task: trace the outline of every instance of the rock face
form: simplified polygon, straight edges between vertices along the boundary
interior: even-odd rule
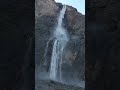
[[[36,21],[34,22],[36,22],[35,27],[35,39],[36,37],[35,41],[36,40],[35,44],[36,52],[35,50],[36,56],[36,61],[37,63],[35,64],[40,64],[42,61],[44,53],[44,48],[45,50],[46,43],[49,39],[51,32],[52,28],[53,30],[53,25],[54,27],[56,20],[57,16],[56,12],[57,14],[58,7],[55,3],[55,1],[51,0],[35,0],[35,17]]]
[[[36,83],[36,85],[35,90],[84,90],[84,88],[78,87],[67,85],[60,83],[55,82],[57,83],[53,82],[47,81],[39,81],[39,79]]]
[[[35,0],[35,16],[38,17],[45,15],[49,16],[53,16],[56,15],[56,11],[58,10],[58,6],[56,5],[54,0]]]
[[[67,22],[68,28],[67,29],[72,31],[72,32],[76,34],[80,34],[80,31],[84,31],[85,29],[85,19],[84,15],[80,14],[82,13],[76,12],[78,11],[74,8],[70,6],[67,6],[66,15]]]
[[[76,9],[71,6],[66,5],[68,6],[67,7],[64,20],[63,21],[63,26],[67,29],[69,36],[70,39],[66,47],[63,58],[64,58],[63,67],[64,74],[68,75],[74,75],[72,74],[73,72],[75,76],[70,76],[72,77],[76,77],[80,79],[84,80],[84,73],[84,67],[83,69],[85,62],[85,40],[84,36],[85,28],[85,16],[78,12],[77,11]],[[39,65],[42,65],[44,61],[44,56],[46,45],[50,38],[52,34],[57,23],[57,17],[59,14],[60,10],[61,10],[63,5],[61,3],[57,3],[53,0],[38,0],[34,1],[36,2],[36,22],[35,26],[36,29],[35,38],[36,36],[35,49],[36,65],[36,69]],[[49,47],[47,57],[49,60],[48,62],[50,63],[51,54],[52,46],[52,41]],[[46,66],[49,68],[49,65]],[[68,70],[69,70],[69,74],[68,74]],[[80,72],[81,70],[82,72],[82,73]],[[83,76],[81,76],[79,75],[83,75]],[[66,77],[67,79],[67,76]]]

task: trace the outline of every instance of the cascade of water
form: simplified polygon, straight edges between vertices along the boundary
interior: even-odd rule
[[[49,44],[52,39],[51,37],[47,43],[45,50],[44,56],[43,57],[45,60],[43,64],[43,65],[47,65],[47,61],[46,56],[47,56],[48,48]]]
[[[60,14],[58,18],[58,24],[56,30],[54,32],[54,38],[55,38],[53,46],[52,54],[50,66],[50,79],[55,80],[60,79],[58,80],[62,80],[61,77],[62,79],[61,70],[62,65],[61,67],[62,63],[62,56],[64,48],[68,40],[67,34],[65,30],[62,26],[64,15],[66,10],[66,6],[63,6],[62,11],[61,9]]]
[[[44,68],[42,72],[44,74],[40,74],[42,75],[46,78],[52,80],[61,82],[67,84],[71,84],[72,86],[72,84],[82,87],[86,86],[83,84],[85,84],[84,81],[82,81],[83,78],[81,80],[81,81],[78,80],[80,77],[83,77],[85,68],[83,64],[83,67],[81,67],[81,71],[79,73],[79,77],[76,73],[74,77],[73,76],[71,76],[75,79],[69,80],[71,77],[70,75],[70,78],[68,74],[67,76],[68,76],[67,80],[65,75],[66,73],[66,71],[65,73],[63,68],[62,70],[63,56],[64,50],[67,43],[69,39],[68,36],[67,32],[63,26],[62,26],[65,13],[66,9],[66,6],[64,5],[57,19],[58,21],[58,23],[55,30],[54,31],[52,36],[48,41],[46,44],[45,52],[43,57],[44,59],[44,63],[41,65],[47,66],[42,68]],[[44,69],[45,69],[47,68],[47,69],[45,72]],[[52,56],[51,57],[51,58],[48,57]],[[52,48],[51,46],[52,44]],[[48,71],[49,69],[49,73]],[[45,74],[46,73],[48,74]]]

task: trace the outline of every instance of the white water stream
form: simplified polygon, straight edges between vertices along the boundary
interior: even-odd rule
[[[60,80],[61,82],[62,78],[62,74],[61,70],[62,64],[62,59],[63,51],[68,40],[67,34],[65,29],[64,29],[62,25],[64,16],[66,10],[66,6],[63,6],[62,11],[61,9],[60,14],[58,18],[58,24],[56,30],[55,30],[53,35],[55,35],[53,37],[55,38],[53,46],[52,54],[50,66],[50,79],[55,80]]]

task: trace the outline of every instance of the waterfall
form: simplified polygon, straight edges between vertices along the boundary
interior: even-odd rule
[[[84,59],[83,58],[78,62],[80,65],[81,66],[77,69],[74,68],[76,64],[73,63],[73,67],[71,61],[71,56],[73,59],[74,52],[72,52],[74,48],[76,51],[75,54],[78,51],[78,55],[79,55],[79,51],[82,52],[82,50],[77,50],[75,49],[78,48],[78,45],[83,45],[80,42],[80,38],[76,36],[74,39],[72,36],[68,37],[68,35],[67,31],[64,27],[63,25],[63,21],[66,10],[66,6],[64,5],[60,12],[58,17],[57,20],[58,23],[57,24],[55,27],[55,28],[52,33],[52,36],[50,36],[49,40],[46,41],[46,46],[43,57],[42,58],[42,63],[40,67],[40,70],[38,67],[39,72],[37,72],[38,74],[38,78],[41,80],[48,80],[48,79],[62,83],[69,85],[73,85],[83,87],[85,87],[85,81],[83,80],[84,78],[84,70],[85,68],[83,62]],[[77,44],[75,43],[78,41],[79,44]],[[74,44],[76,44],[76,45],[74,47]],[[78,72],[76,71],[79,70]],[[75,38],[75,42],[74,41]],[[81,49],[81,47],[79,48]],[[76,70],[73,70],[74,69]]]
[[[62,57],[63,51],[68,40],[67,34],[66,31],[62,25],[64,16],[66,9],[66,7],[65,4],[60,12],[60,14],[58,18],[58,23],[56,28],[53,34],[54,40],[52,53],[50,67],[50,76],[49,74],[50,78],[50,79],[55,80],[62,80],[62,74],[61,70],[62,64]]]

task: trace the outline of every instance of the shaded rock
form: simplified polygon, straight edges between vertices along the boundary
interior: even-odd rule
[[[80,31],[84,31],[85,29],[85,16],[78,12],[77,9],[76,9],[71,6],[67,6],[66,14],[65,14],[67,26],[67,29],[71,31],[69,32],[72,32],[76,34],[80,34]]]
[[[56,82],[46,81],[38,81],[37,79],[36,84],[35,90],[45,90],[43,89],[48,90],[84,90],[84,88],[77,87],[70,85],[68,85]]]
[[[35,16],[39,17],[44,15],[51,16],[55,16],[58,9],[58,7],[55,2],[54,0],[35,0]]]

